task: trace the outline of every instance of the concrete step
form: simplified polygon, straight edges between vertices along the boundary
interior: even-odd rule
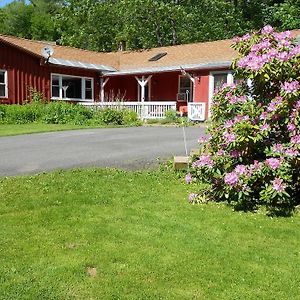
[[[189,157],[185,156],[174,156],[174,169],[176,170],[187,169],[189,161]]]

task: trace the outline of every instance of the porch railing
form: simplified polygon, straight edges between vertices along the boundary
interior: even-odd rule
[[[188,118],[193,121],[205,121],[205,115],[206,107],[206,103],[200,102],[194,102],[192,103],[188,103]]]
[[[176,110],[176,102],[166,102],[158,101],[154,102],[100,102],[86,103],[82,103],[82,105],[99,109],[109,108],[122,109],[127,109],[135,111],[139,117],[139,118],[144,119],[160,119],[165,117],[165,113],[170,110]]]

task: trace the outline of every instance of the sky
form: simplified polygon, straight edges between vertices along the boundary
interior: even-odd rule
[[[0,0],[0,7],[2,7],[9,3],[13,2],[13,0]]]

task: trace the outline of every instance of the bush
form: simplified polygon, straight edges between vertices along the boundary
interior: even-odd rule
[[[122,125],[124,122],[124,117],[123,112],[124,111],[110,108],[104,108],[106,109],[102,109],[99,113],[100,118],[103,123],[107,125],[111,124],[114,125]]]
[[[136,112],[128,109],[124,109],[123,111],[122,109],[123,117],[123,123],[126,125],[140,125],[141,123]]]
[[[80,105],[72,104],[66,102],[60,101],[52,102],[44,106],[44,111],[42,119],[42,122],[48,124],[67,124],[83,125],[89,120],[93,118],[93,111],[87,108]]]
[[[258,33],[248,34],[241,38],[235,40],[234,48],[240,52],[239,58],[233,62],[236,78],[250,78],[253,84],[249,85],[244,81],[237,85],[225,86],[214,96],[212,110],[212,121],[210,127],[208,140],[202,143],[200,156],[193,161],[191,173],[185,178],[188,183],[200,181],[208,184],[206,188],[197,194],[192,193],[188,199],[192,202],[196,202],[212,200],[217,201],[227,201],[237,208],[245,210],[253,210],[265,205],[269,214],[289,215],[300,202],[300,86],[299,82],[300,66],[300,48],[292,38],[290,32],[276,33],[271,26],[266,26]]]
[[[36,104],[28,105],[0,105],[0,122],[2,123],[13,124],[20,124],[31,123],[36,121],[40,118],[42,113],[41,104],[37,103]]]
[[[176,122],[178,118],[177,115],[176,111],[172,109],[171,109],[167,111],[166,111],[165,115],[165,119],[170,122]]]

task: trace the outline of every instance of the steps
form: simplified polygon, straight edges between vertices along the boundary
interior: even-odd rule
[[[189,162],[191,157],[193,157],[199,155],[199,149],[191,149],[190,156],[174,156],[174,161],[173,165],[175,170],[180,170],[187,169],[188,167]]]

